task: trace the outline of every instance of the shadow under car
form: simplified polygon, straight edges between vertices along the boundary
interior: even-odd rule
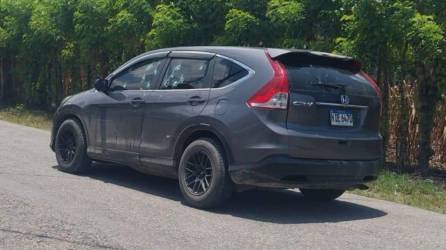
[[[386,215],[386,213],[377,209],[354,203],[343,200],[338,200],[330,202],[318,202],[306,200],[300,193],[294,190],[267,190],[255,189],[253,190],[237,193],[220,208],[207,211],[219,214],[227,214],[236,217],[259,221],[282,224],[320,223],[350,221],[376,218],[381,217]],[[176,180],[142,174],[130,168],[123,166],[104,164],[94,164],[86,177],[102,181],[110,184],[117,185],[132,189],[149,194],[181,202],[182,197]]]

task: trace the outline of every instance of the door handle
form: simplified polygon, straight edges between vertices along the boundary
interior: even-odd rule
[[[143,104],[145,104],[145,101],[141,98],[134,98],[136,99],[132,99],[130,102],[131,106],[135,107],[133,108],[137,108],[139,107]]]
[[[189,102],[190,105],[195,106],[205,103],[205,99],[204,101],[200,96],[194,96],[190,98],[188,102]]]

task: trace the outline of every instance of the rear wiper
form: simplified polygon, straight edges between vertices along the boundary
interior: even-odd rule
[[[326,83],[314,83],[310,85],[315,86],[316,86],[324,88],[340,89],[344,90],[345,88],[345,86],[343,85],[328,84]]]

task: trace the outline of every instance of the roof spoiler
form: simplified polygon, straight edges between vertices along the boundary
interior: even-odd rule
[[[294,49],[290,50],[280,49],[268,49],[268,52],[271,58],[281,61],[285,64],[296,65],[306,65],[310,64],[325,65],[349,70],[355,72],[360,72],[362,66],[360,62],[350,57],[328,53],[306,50],[302,50]]]

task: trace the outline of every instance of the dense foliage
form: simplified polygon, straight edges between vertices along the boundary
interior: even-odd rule
[[[94,0],[0,0],[0,102],[20,102],[43,108],[52,108],[65,96],[90,87],[97,76],[104,76],[115,67],[141,52],[162,47],[185,45],[228,45],[305,48],[346,54],[361,59],[366,69],[378,80],[383,93],[382,133],[389,139],[389,94],[392,87],[408,83],[416,86],[415,107],[418,112],[416,158],[420,166],[426,170],[432,153],[430,136],[434,124],[436,107],[445,85],[446,59],[445,31],[446,27],[446,1],[442,0],[211,0]],[[397,120],[405,121],[409,119],[407,103],[401,98]],[[404,154],[407,136],[400,136],[398,150]],[[403,121],[398,129],[402,135],[410,131]]]

